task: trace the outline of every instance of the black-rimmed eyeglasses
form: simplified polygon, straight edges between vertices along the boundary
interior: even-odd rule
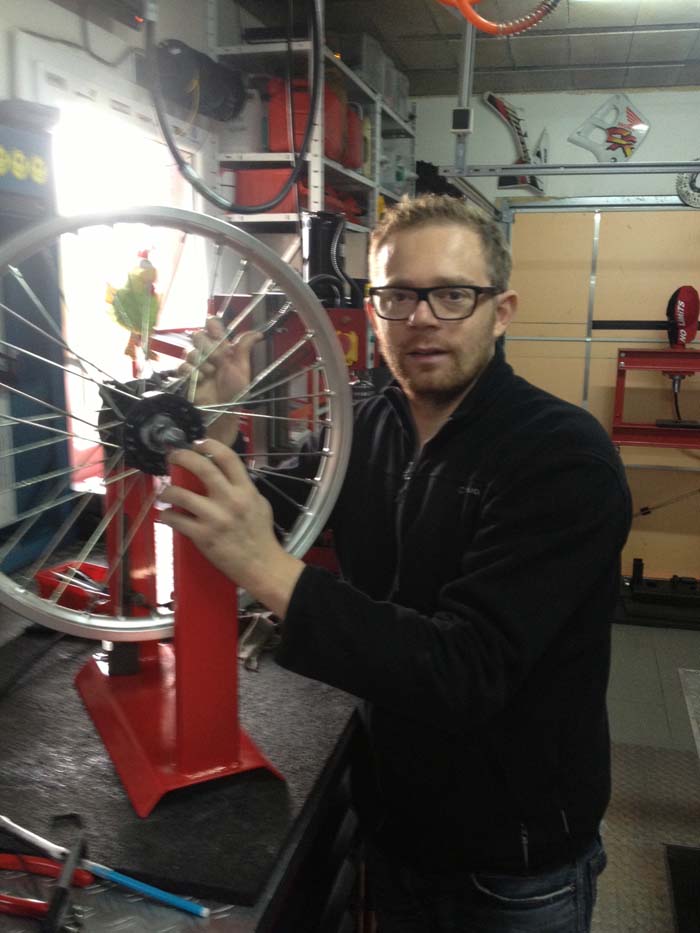
[[[425,300],[438,320],[458,320],[470,317],[474,312],[481,296],[485,294],[494,295],[503,291],[495,286],[451,285],[425,288],[416,288],[385,286],[368,288],[367,293],[371,299],[376,313],[384,319],[397,321],[409,319],[414,313],[420,300]]]

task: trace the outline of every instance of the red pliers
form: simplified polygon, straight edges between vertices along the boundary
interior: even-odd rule
[[[59,878],[63,869],[62,863],[51,859],[40,857],[0,853],[0,870],[20,871],[53,878]],[[45,917],[48,913],[50,905],[46,902],[35,899],[21,897],[0,893],[0,913],[26,917],[39,918]],[[85,887],[93,883],[94,878],[91,873],[81,869],[76,869],[72,878],[72,884],[77,887]]]

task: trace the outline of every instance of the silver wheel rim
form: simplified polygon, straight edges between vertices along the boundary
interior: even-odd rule
[[[179,232],[183,237],[199,237],[220,255],[224,249],[240,259],[239,265],[249,264],[268,280],[272,280],[291,306],[288,314],[295,316],[304,328],[304,340],[314,355],[314,370],[322,381],[324,444],[317,471],[309,485],[297,519],[284,543],[286,550],[301,558],[315,540],[327,521],[341,487],[349,455],[352,429],[352,407],[345,360],[327,313],[296,272],[266,245],[238,228],[208,215],[167,207],[140,207],[65,218],[55,218],[28,229],[0,244],[0,284],[8,275],[14,278],[26,260],[50,248],[61,237],[89,229],[134,224]],[[171,609],[155,606],[147,616],[105,615],[64,606],[38,595],[19,577],[0,573],[0,602],[20,615],[40,624],[72,635],[112,641],[136,641],[171,637],[173,630],[173,614]],[[242,408],[264,392],[266,384],[264,379],[249,398],[238,398],[235,404]],[[0,557],[4,560],[9,556],[5,543],[0,543]],[[258,306],[256,327],[266,327]],[[274,385],[275,371],[273,367],[268,385]],[[11,308],[4,304],[0,313],[11,313]],[[282,383],[291,384],[292,378],[287,376]],[[4,419],[4,428],[13,426]],[[250,385],[256,384],[255,371]],[[303,391],[294,398],[305,398]],[[48,504],[45,511],[57,506]]]

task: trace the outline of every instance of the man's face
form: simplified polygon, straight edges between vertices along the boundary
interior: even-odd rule
[[[406,321],[390,321],[380,318],[369,303],[367,309],[383,355],[389,367],[411,401],[431,401],[441,405],[459,401],[493,356],[495,341],[504,332],[516,306],[515,292],[506,292],[498,296],[482,295],[471,318],[453,321],[438,320],[426,302],[419,302],[412,316]],[[372,264],[372,284],[411,287],[428,287],[442,285],[470,285],[487,286],[492,285],[478,234],[460,224],[436,224],[398,232],[379,249]]]

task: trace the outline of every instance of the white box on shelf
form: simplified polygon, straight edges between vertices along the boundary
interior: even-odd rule
[[[383,93],[384,81],[384,71],[386,58],[381,45],[374,37],[366,33],[360,34],[340,34],[329,40],[332,50],[339,53],[342,61],[349,67],[367,84],[379,93]]]
[[[398,71],[393,61],[389,58],[385,56],[384,73],[384,84],[382,92],[382,96],[387,106],[394,110],[397,110],[397,101]]]
[[[410,88],[408,76],[402,72],[397,70],[396,75],[396,104],[395,108],[400,117],[405,120],[409,118],[410,114],[409,97]]]
[[[416,176],[415,174],[410,141],[406,139],[383,139],[380,157],[380,172],[379,183],[381,188],[385,188],[399,196],[409,191]]]

